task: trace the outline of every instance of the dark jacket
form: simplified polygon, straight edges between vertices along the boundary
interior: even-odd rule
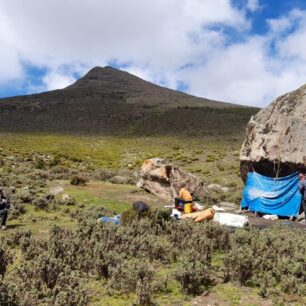
[[[306,180],[301,180],[299,183],[299,190],[302,195],[303,200],[306,200]]]
[[[2,210],[10,208],[10,204],[9,201],[5,196],[1,195],[0,196],[0,210]]]

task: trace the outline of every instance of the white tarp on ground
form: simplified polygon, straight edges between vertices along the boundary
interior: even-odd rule
[[[247,224],[248,224],[248,218],[245,216],[241,215],[237,215],[229,213],[220,212],[216,212],[214,216],[214,221],[219,223],[219,224],[228,226],[233,227],[241,228]]]

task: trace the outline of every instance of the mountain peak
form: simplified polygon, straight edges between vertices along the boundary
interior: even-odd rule
[[[83,78],[87,77],[96,78],[100,78],[104,76],[104,75],[108,75],[111,73],[122,73],[124,72],[110,66],[101,67],[99,66],[95,66],[95,67],[91,69],[85,74]]]
[[[108,66],[103,67],[97,66],[90,70],[81,78],[69,87],[67,88],[93,88],[98,89],[105,88],[103,89],[112,88],[116,88],[122,86],[130,86],[132,87],[137,85],[140,83],[147,83],[147,82],[125,71],[124,71]]]

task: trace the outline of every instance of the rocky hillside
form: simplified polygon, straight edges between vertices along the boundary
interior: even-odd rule
[[[252,114],[256,113],[257,109],[251,108],[199,98],[152,84],[128,73],[109,67],[101,68],[96,66],[75,83],[63,89],[32,95],[0,99],[0,131],[11,132],[46,132],[107,135],[196,135],[194,136],[243,133],[245,125]]]

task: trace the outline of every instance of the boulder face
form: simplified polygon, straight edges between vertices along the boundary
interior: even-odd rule
[[[190,192],[196,194],[194,195],[199,195],[203,193],[203,183],[195,176],[191,174],[181,170],[162,159],[155,158],[144,161],[141,167],[140,174],[141,178],[137,185],[137,186],[142,188],[169,202],[178,196],[179,191],[183,187],[187,188]]]
[[[240,166],[242,178],[245,180],[248,171],[254,170],[264,175],[272,177],[278,177],[285,176],[296,171],[306,171],[306,84],[298,89],[277,98],[267,107],[261,110],[251,118],[247,126],[246,131],[247,135],[242,147],[240,155]]]

